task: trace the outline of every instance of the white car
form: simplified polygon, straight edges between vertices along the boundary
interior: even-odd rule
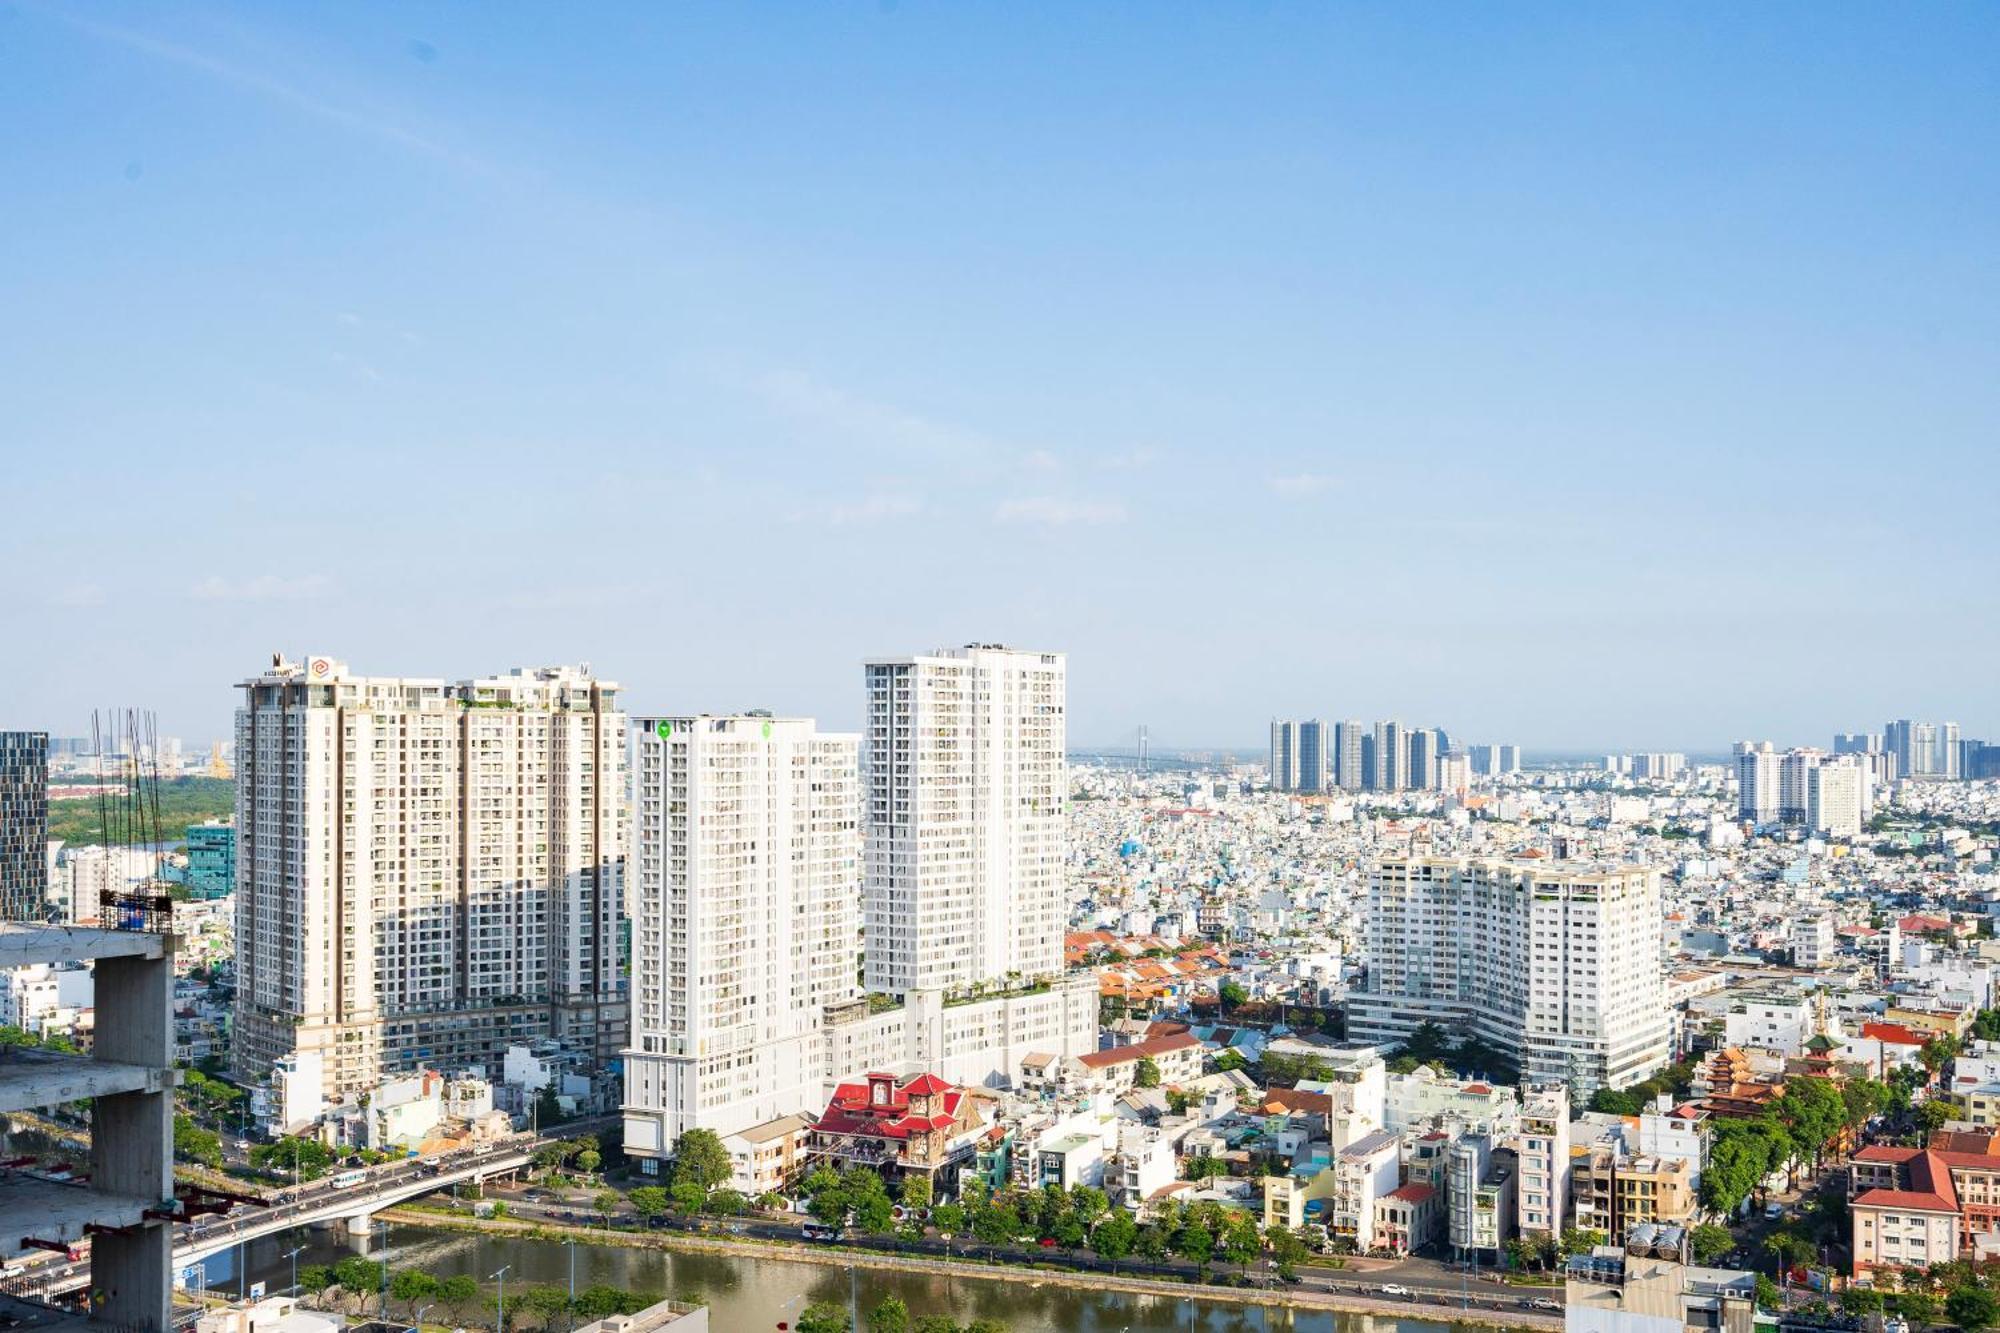
[[[1379,1290],[1383,1296],[1407,1297],[1412,1294],[1408,1287],[1398,1284],[1383,1284]]]

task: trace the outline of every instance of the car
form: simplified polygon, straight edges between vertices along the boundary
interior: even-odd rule
[[[1547,1311],[1559,1311],[1563,1309],[1562,1303],[1550,1297],[1536,1297],[1529,1302],[1530,1308]]]
[[[1038,1243],[1042,1248],[1051,1249],[1056,1247],[1057,1243],[1053,1237],[1041,1237]]]
[[[1398,1284],[1381,1284],[1379,1291],[1383,1296],[1408,1297],[1413,1294],[1408,1287]]]
[[[1772,1202],[1767,1205],[1764,1211],[1764,1216],[1768,1219],[1777,1219],[1785,1215],[1785,1205],[1778,1202]]]

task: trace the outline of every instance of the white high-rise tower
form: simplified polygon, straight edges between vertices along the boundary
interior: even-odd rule
[[[866,664],[868,694],[865,922],[867,989],[898,996],[913,990],[961,991],[976,985],[1060,974],[1066,913],[1061,890],[1064,840],[1066,667],[1064,656],[976,644],[923,656],[877,659]]]
[[[670,1154],[686,1129],[701,1127],[726,1135],[820,1104],[828,1074],[822,1033],[827,1009],[859,1000],[861,844],[858,737],[818,733],[812,720],[749,715],[641,719],[634,749],[634,1007],[632,1045],[625,1058],[626,1148],[640,1158]]]
[[[578,667],[540,668],[449,685],[439,679],[356,677],[335,659],[314,656],[242,682],[244,705],[237,713],[236,1061],[244,1075],[261,1080],[283,1059],[296,1071],[316,1069],[329,1098],[371,1088],[386,1074],[426,1065],[495,1064],[507,1046],[543,1037],[566,1038],[607,1066],[625,1043],[626,1015],[616,943],[623,893],[625,726],[615,686]]]

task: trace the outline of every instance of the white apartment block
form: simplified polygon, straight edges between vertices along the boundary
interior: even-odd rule
[[[1815,832],[1834,837],[1859,837],[1867,810],[1871,774],[1854,755],[1823,759],[1808,775],[1807,824]]]
[[[1781,758],[1769,742],[1740,742],[1734,747],[1739,787],[1739,818],[1747,822],[1762,824],[1777,821],[1780,813]]]
[[[236,722],[238,863],[236,1059],[243,1075],[262,1080],[283,1057],[315,1053],[329,1099],[373,1087],[386,1075],[423,1066],[494,1062],[510,1044],[551,1036],[608,1064],[625,1045],[626,1011],[616,941],[623,904],[625,728],[615,686],[575,667],[536,668],[448,685],[440,679],[354,676],[336,659],[314,656],[246,680]]]
[[[1390,856],[1370,867],[1367,937],[1369,975],[1365,986],[1350,996],[1349,1035],[1380,1044],[1401,1042],[1425,1021],[1478,1037],[1520,1060],[1523,1075],[1532,1083],[1564,1082],[1582,1097],[1600,1086],[1625,1086],[1665,1065],[1670,1043],[1660,940],[1661,900],[1657,870],[1635,866],[1600,866],[1562,860]]]
[[[1835,926],[1831,916],[1819,915],[1795,919],[1791,924],[1789,933],[1794,967],[1815,969],[1831,966],[1835,960],[1837,938]]]
[[[1565,1085],[1553,1084],[1529,1088],[1524,1096],[1515,1146],[1518,1155],[1517,1228],[1520,1233],[1560,1234],[1568,1217],[1571,1166],[1569,1101]]]
[[[687,1129],[701,1127],[727,1136],[822,1104],[828,1075],[823,1028],[826,1010],[859,1000],[861,836],[858,737],[819,733],[812,721],[754,715],[641,718],[634,749],[634,819],[629,872],[635,885],[633,1027],[625,1062],[625,1142],[639,1157],[669,1154]]]
[[[899,996],[918,989],[962,993],[970,987],[1058,975],[1063,969],[1062,940],[1066,917],[1062,878],[1066,784],[1066,669],[1064,656],[976,644],[923,656],[877,659],[865,664],[868,693],[865,919],[867,941],[866,982],[869,991]]]

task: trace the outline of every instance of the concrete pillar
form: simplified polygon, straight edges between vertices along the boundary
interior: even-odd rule
[[[93,1105],[92,1190],[161,1204],[173,1198],[171,1078],[156,1092],[134,1092],[96,1098]],[[156,958],[104,957],[95,961],[96,1011],[99,1017],[92,1058],[170,1070],[172,1063],[171,954]],[[165,1221],[150,1221],[117,1233],[100,1233],[92,1239],[91,1276],[97,1318],[130,1328],[166,1333],[171,1315],[171,1230]]]
[[[351,1236],[366,1238],[372,1233],[374,1213],[370,1210],[349,1216],[346,1220],[346,1227]]]

